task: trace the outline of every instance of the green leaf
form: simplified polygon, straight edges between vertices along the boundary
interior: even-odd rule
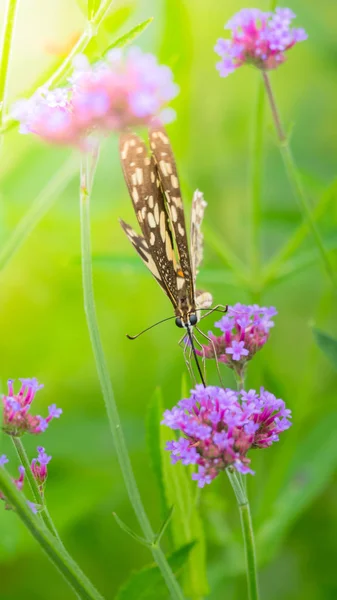
[[[153,17],[152,17],[142,22],[130,30],[125,34],[116,39],[106,50],[106,51],[110,50],[114,48],[121,48],[129,44],[141,34],[148,26],[153,20]]]
[[[289,466],[288,473],[278,497],[271,508],[271,514],[266,519],[257,534],[257,555],[262,562],[268,562],[274,557],[283,541],[290,527],[297,519],[324,490],[335,470],[337,465],[337,447],[336,443],[337,413],[332,413],[324,417],[301,443],[296,445],[292,460]]]
[[[167,527],[171,520],[174,508],[175,507],[171,507],[168,514],[166,518],[162,524],[159,531],[158,532],[155,537],[155,543],[158,544],[159,544],[162,537],[167,528]]]
[[[175,546],[179,547],[195,540],[197,543],[190,555],[187,568],[184,573],[184,591],[188,597],[198,597],[206,595],[209,591],[206,574],[206,553],[203,526],[197,506],[197,500],[198,488],[191,478],[191,469],[179,463],[172,465],[169,452],[164,449],[168,441],[172,440],[173,434],[169,427],[161,426],[160,431],[160,444],[164,485],[167,505],[174,506],[174,512],[171,521],[171,527],[172,535]],[[158,412],[163,413],[162,403]]]
[[[85,53],[89,60],[91,62],[102,57],[108,47],[116,36],[118,31],[125,23],[129,17],[132,10],[130,6],[123,6],[114,10],[113,13],[106,16],[97,34],[89,43],[86,49]]]
[[[140,536],[136,533],[127,525],[120,519],[116,513],[112,513],[117,523],[124,532],[126,533],[135,540],[143,545],[149,547],[150,543],[147,540]]]
[[[333,366],[336,371],[337,369],[337,340],[329,335],[313,327],[313,332],[316,342],[318,346],[329,360]]]
[[[116,600],[165,600],[169,598],[169,594],[164,581],[158,567],[154,565],[150,565],[133,574],[129,580],[121,587],[116,596]],[[195,541],[185,545],[177,550],[169,556],[168,561],[175,575],[179,573],[186,563],[194,547]]]

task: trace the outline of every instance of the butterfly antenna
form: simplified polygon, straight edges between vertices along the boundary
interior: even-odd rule
[[[198,360],[195,347],[193,340],[192,334],[189,326],[187,326],[187,330],[188,336],[191,346],[195,360],[198,372],[202,383],[205,388],[206,386],[205,380]]]
[[[172,319],[176,317],[175,316],[171,316],[161,320],[155,323],[143,330],[141,332],[134,336],[129,336],[131,335],[126,334],[126,337],[131,340],[135,340],[136,339],[144,333],[155,327],[160,324],[167,321]]]

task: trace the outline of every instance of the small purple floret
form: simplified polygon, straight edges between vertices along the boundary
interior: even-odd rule
[[[0,467],[2,467],[9,462],[9,461],[6,455],[1,455],[0,458]]]
[[[33,514],[37,514],[38,513],[38,509],[36,504],[35,503],[28,500],[26,500],[28,507],[30,508],[33,513]]]
[[[232,354],[232,358],[235,362],[240,360],[242,356],[246,356],[250,353],[249,352],[244,346],[244,342],[242,341],[239,342],[235,340],[233,340],[230,347],[226,348],[226,353],[228,354]]]

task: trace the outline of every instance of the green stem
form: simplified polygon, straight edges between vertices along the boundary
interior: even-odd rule
[[[7,472],[4,468],[0,468],[0,488],[9,504],[14,508],[19,517],[30,532],[68,583],[73,589],[79,598],[83,600],[103,600],[103,598],[67,552],[59,541],[47,529],[42,521],[30,509],[23,494],[18,490]]]
[[[254,534],[248,498],[236,471],[229,468],[226,471],[236,497],[240,514],[241,525],[244,542],[247,580],[248,590],[248,596],[249,600],[259,600],[257,569]]]
[[[311,211],[302,182],[300,174],[294,160],[288,140],[283,128],[280,116],[272,89],[269,76],[266,71],[262,71],[263,79],[272,114],[273,119],[279,142],[280,150],[289,180],[293,189],[294,194],[311,231],[322,258],[326,270],[334,286],[336,285],[334,271],[331,265],[327,252],[325,248],[318,229],[312,215]]]
[[[45,500],[43,496],[40,491],[39,487],[33,474],[31,470],[31,465],[30,463],[24,447],[20,438],[14,437],[12,436],[11,438],[19,459],[22,465],[25,469],[25,476],[29,483],[35,503],[41,505],[42,509],[38,512],[46,526],[53,535],[60,540],[58,533],[47,508]]]
[[[234,371],[234,373],[237,385],[237,390],[240,391],[244,390],[245,380],[245,367],[241,367],[240,369]]]
[[[54,175],[36,198],[3,247],[0,253],[0,272],[2,271],[40,221],[49,210],[62,192],[66,187],[78,168],[78,154],[71,156],[60,168]]]
[[[261,263],[261,203],[263,172],[263,151],[264,129],[265,103],[265,96],[263,84],[259,80],[257,93],[256,110],[253,126],[252,159],[251,188],[252,216],[251,249],[252,291],[259,292]]]
[[[4,23],[2,42],[0,49],[0,131],[3,123],[3,117],[6,100],[8,70],[11,52],[12,40],[17,12],[18,0],[8,0]]]
[[[154,559],[162,573],[172,598],[179,600],[183,599],[182,592],[160,547],[154,542],[155,536],[144,508],[133,472],[125,441],[109,374],[108,368],[100,335],[95,304],[93,284],[90,230],[90,199],[94,167],[89,167],[85,156],[81,164],[80,207],[81,236],[82,269],[84,304],[85,314],[90,338],[98,375],[104,400],[114,444],[129,498],[143,533],[151,549]],[[95,156],[94,163],[98,162]]]
[[[48,89],[64,81],[71,71],[73,58],[79,53],[83,53],[91,40],[96,36],[99,29],[110,10],[114,0],[103,0],[98,10],[95,14],[91,21],[88,22],[85,30],[71,50],[60,65],[45,82],[40,82],[39,86]],[[18,122],[10,117],[5,119],[4,125],[0,128],[0,133],[9,129]],[[26,93],[25,96],[30,96],[35,91],[36,87],[35,85],[34,88]]]

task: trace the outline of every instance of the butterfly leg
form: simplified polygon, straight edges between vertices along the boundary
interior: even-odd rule
[[[218,360],[215,346],[213,340],[208,336],[201,330],[197,327],[195,327],[199,334],[201,335],[208,340],[208,341],[212,346],[216,363],[216,367],[220,382],[222,387],[224,388],[224,384],[222,379],[220,369]]]
[[[228,311],[228,305],[225,305],[219,304],[217,305],[208,311],[208,312],[201,316],[199,320],[203,319],[213,313],[213,312],[221,310],[224,314],[225,313]]]
[[[183,352],[184,358],[187,368],[188,371],[191,378],[192,382],[196,383],[196,379],[192,368],[192,360],[191,362],[192,354],[192,349],[189,343],[188,336],[184,335],[180,340],[178,343],[181,348],[183,345]]]

